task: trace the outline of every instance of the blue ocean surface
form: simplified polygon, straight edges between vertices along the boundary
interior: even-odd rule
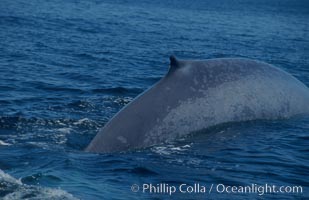
[[[131,199],[309,199],[309,116],[296,116],[290,119],[253,121],[220,125],[170,143],[129,152],[106,154],[87,153],[83,151],[102,126],[118,111],[136,96],[156,82],[167,72],[169,63],[168,57],[173,54],[182,59],[201,59],[231,57],[240,57],[260,60],[274,65],[290,73],[309,87],[309,2],[305,0],[176,0],[134,0],[1,0],[0,5],[0,199],[116,199],[120,200]],[[268,193],[261,190],[249,193],[230,193],[217,191],[224,186],[265,186],[265,184],[285,187],[301,186],[303,191]],[[206,187],[206,193],[198,192],[175,193],[142,191],[143,184],[161,187],[199,184]]]

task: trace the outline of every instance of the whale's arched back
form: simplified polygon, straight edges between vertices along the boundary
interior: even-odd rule
[[[309,112],[309,88],[289,74],[271,65],[247,59],[234,58],[214,59],[199,61],[179,60],[171,55],[169,72],[160,81],[137,97],[114,116],[100,131],[88,146],[86,151],[95,152],[114,152],[145,147],[160,143],[211,126],[227,122],[260,119],[275,119]]]

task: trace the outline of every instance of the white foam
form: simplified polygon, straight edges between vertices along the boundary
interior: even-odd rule
[[[38,186],[28,185],[22,183],[21,180],[16,179],[3,171],[0,168],[0,174],[1,192],[5,193],[9,193],[2,197],[1,195],[1,199],[6,200],[13,200],[26,199],[31,200],[29,199],[36,200],[50,200],[54,199],[54,200],[58,199],[67,200],[78,200],[73,195],[61,189],[57,189]]]
[[[56,130],[58,130],[58,131],[65,134],[69,134],[72,130],[71,128],[60,128]]]
[[[188,143],[187,145],[180,146],[170,145],[160,146],[156,146],[152,148],[152,151],[161,155],[169,155],[181,152],[186,151],[191,147]]]
[[[73,123],[75,125],[79,125],[84,123],[85,122],[91,121],[87,118],[84,118],[79,120],[78,121]]]

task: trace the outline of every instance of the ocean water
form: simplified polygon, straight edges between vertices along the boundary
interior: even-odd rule
[[[83,151],[102,126],[120,109],[140,93],[160,79],[168,70],[168,56],[173,54],[180,58],[201,59],[228,57],[242,57],[260,60],[274,65],[290,73],[309,87],[309,2],[305,0],[197,0],[193,1],[177,0],[134,0],[48,0],[1,0],[0,5],[0,199],[192,199],[309,199],[309,116],[299,116],[283,120],[231,123],[217,126],[171,143],[130,152],[107,154],[87,153]],[[221,192],[214,190],[222,185],[243,186],[251,185],[302,186],[302,193],[293,192],[262,194],[261,190],[250,194]],[[199,184],[206,187],[206,193],[186,193],[142,192],[143,184],[148,184],[177,187],[182,184],[192,185]],[[137,184],[140,190],[132,193]]]

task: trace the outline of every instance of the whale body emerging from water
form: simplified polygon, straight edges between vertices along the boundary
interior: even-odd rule
[[[170,67],[168,73],[159,81],[149,89],[137,97],[113,117],[99,132],[86,149],[85,151],[103,153],[121,151],[146,147],[165,142],[208,127],[227,122],[242,121],[261,119],[271,119],[286,118],[298,114],[309,113],[309,88],[291,75],[271,65],[253,60],[236,58],[212,59],[201,61],[178,60],[172,55],[170,61]]]

